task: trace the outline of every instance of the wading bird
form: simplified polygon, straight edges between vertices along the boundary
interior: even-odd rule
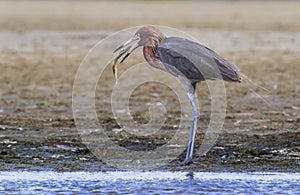
[[[179,37],[166,37],[160,30],[153,26],[143,26],[129,40],[114,51],[117,55],[114,59],[114,67],[119,58],[123,57],[120,62],[121,63],[138,47],[143,46],[143,54],[145,59],[150,65],[163,71],[165,71],[179,78],[187,92],[192,108],[192,116],[190,124],[190,132],[188,145],[185,159],[183,163],[188,164],[192,163],[192,160],[199,115],[195,102],[195,92],[197,83],[206,80],[223,80],[231,82],[241,82],[241,74],[237,66],[233,63],[221,57],[214,51],[198,43]],[[115,74],[115,68],[113,68],[114,72]]]

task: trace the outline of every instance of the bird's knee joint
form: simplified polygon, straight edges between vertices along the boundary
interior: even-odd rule
[[[199,119],[200,118],[200,114],[197,112],[196,111],[193,115],[193,119]]]
[[[200,115],[194,115],[196,116],[192,116],[191,121],[194,121],[199,119],[200,117]]]

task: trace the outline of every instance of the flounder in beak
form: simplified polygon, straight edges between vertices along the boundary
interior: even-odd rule
[[[115,57],[114,57],[112,66],[113,74],[116,82],[117,84],[117,64],[118,60],[122,57],[122,58],[120,61],[121,64],[138,46],[139,48],[139,43],[138,45],[139,39],[140,41],[139,35],[135,34],[132,38],[122,45],[118,47],[118,48],[114,50]]]

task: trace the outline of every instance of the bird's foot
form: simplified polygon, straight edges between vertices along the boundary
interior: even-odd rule
[[[192,159],[185,159],[184,161],[179,164],[182,166],[184,166],[189,165],[193,163]]]

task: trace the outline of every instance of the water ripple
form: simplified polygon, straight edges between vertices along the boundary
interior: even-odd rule
[[[130,172],[126,171],[122,172],[118,171],[106,172],[54,172],[50,171],[34,172],[25,172],[0,172],[0,193],[16,194],[45,194],[82,194],[89,193],[124,194],[199,194],[208,192],[214,194],[262,194],[299,194],[300,173],[257,172],[251,173],[226,173],[204,172],[179,172],[157,171],[146,172],[132,171]]]

